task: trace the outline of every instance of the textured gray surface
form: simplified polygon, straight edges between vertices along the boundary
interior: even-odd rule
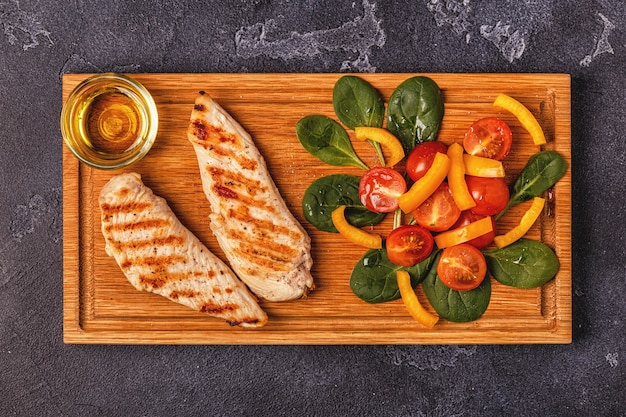
[[[626,3],[622,0],[577,1],[371,0],[347,2],[319,1],[101,1],[0,0],[0,287],[0,416],[308,415],[451,416],[626,416],[626,302],[624,194],[626,111]],[[61,139],[58,119],[61,106],[61,74],[93,71],[146,72],[558,72],[572,74],[573,230],[573,344],[561,346],[70,346],[62,343],[62,244]]]

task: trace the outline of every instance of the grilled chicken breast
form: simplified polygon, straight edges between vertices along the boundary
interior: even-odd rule
[[[263,326],[267,321],[267,316],[251,293],[226,264],[212,253],[186,228],[180,223],[163,198],[157,196],[142,182],[139,173],[126,173],[115,176],[103,187],[99,199],[102,223],[102,231],[106,241],[106,250],[116,261],[132,285],[137,289],[155,293],[196,310],[226,320],[231,326],[254,327]]]
[[[257,296],[270,301],[283,301],[303,297],[314,285],[310,270],[312,266],[309,236],[287,207],[268,171],[265,161],[250,136],[239,123],[205,93],[201,91],[195,102],[188,130],[188,139],[193,144],[198,160],[204,192],[211,206],[210,226],[233,269]]]

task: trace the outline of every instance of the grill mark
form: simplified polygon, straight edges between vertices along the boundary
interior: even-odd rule
[[[290,239],[298,241],[302,239],[302,234],[299,232],[288,227],[274,224],[272,221],[259,219],[251,215],[248,207],[244,206],[239,206],[241,207],[228,209],[228,217],[246,223],[253,225],[253,231],[260,237],[265,237],[269,234],[278,235],[287,235]]]
[[[199,118],[191,122],[189,129],[190,135],[194,138],[194,142],[206,149],[221,157],[228,157],[229,161],[238,163],[243,169],[250,170],[254,170],[258,167],[258,162],[243,155],[245,150],[238,135],[225,131],[220,127],[209,124]]]
[[[213,191],[219,196],[223,198],[232,199],[239,199],[240,195],[238,193],[231,189],[227,187],[217,184],[216,183],[213,187]]]
[[[234,229],[232,229],[227,231],[229,238],[237,240],[240,242],[240,246],[243,250],[256,256],[260,256],[268,258],[280,263],[289,263],[292,258],[297,256],[298,252],[297,250],[290,246],[278,243],[272,239],[259,239]]]
[[[246,318],[244,319],[232,321],[227,321],[228,324],[233,327],[243,323],[255,324],[259,322],[259,320],[255,318]]]
[[[272,271],[283,271],[287,270],[290,265],[286,263],[282,262],[278,262],[274,259],[267,257],[255,255],[256,256],[251,256],[250,252],[246,249],[241,247],[233,248],[233,252],[234,252],[239,256],[244,259],[248,259],[252,263],[264,269]]]
[[[136,212],[140,212],[152,207],[154,205],[150,202],[141,202],[143,201],[133,202],[133,201],[121,204],[116,204],[102,203],[100,207],[105,216],[112,216],[116,214]]]
[[[116,241],[111,243],[117,251],[138,250],[148,247],[156,247],[166,246],[183,245],[185,241],[184,237],[180,236],[168,236],[166,237],[132,241],[124,242]]]
[[[205,303],[199,308],[200,312],[211,314],[215,314],[217,315],[222,314],[226,312],[233,312],[240,309],[240,307],[238,304],[230,303],[222,305],[218,305],[213,303]]]
[[[169,297],[170,298],[176,300],[177,300],[181,297],[190,298],[195,298],[198,294],[198,292],[191,290],[177,290],[179,291],[174,291],[170,292]]]
[[[259,193],[264,193],[267,191],[267,187],[260,181],[245,176],[237,172],[230,171],[211,166],[207,166],[206,169],[215,183],[221,184],[225,186],[236,187],[236,188],[245,190],[249,195],[254,197]]]
[[[144,285],[156,289],[160,288],[169,282],[179,282],[189,280],[190,276],[197,277],[206,277],[210,279],[214,278],[216,276],[216,272],[212,270],[206,271],[198,271],[177,273],[168,271],[164,269],[150,271],[152,272],[148,274],[142,274],[138,276],[139,282]],[[221,274],[224,271],[220,271]]]
[[[169,280],[168,275],[164,274],[156,274],[153,276],[140,275],[138,278],[139,282],[144,286],[149,287],[153,289],[158,289],[165,285]]]
[[[171,222],[167,219],[151,219],[147,220],[144,220],[133,222],[106,224],[105,229],[106,232],[124,231],[131,231],[145,229],[158,228],[162,228],[171,226]]]
[[[242,207],[244,207],[249,211],[248,207],[254,207],[268,212],[272,214],[278,213],[275,207],[267,204],[267,202],[261,199],[255,198],[251,196],[239,193],[234,190],[230,188],[216,184],[212,186],[212,190],[219,196],[226,199],[233,200],[240,202]]]
[[[143,267],[149,267],[153,268],[164,269],[169,266],[175,263],[186,263],[187,259],[185,256],[179,255],[169,255],[165,256],[156,256],[139,258],[129,259],[126,260],[120,264],[120,268],[127,269],[132,266]]]

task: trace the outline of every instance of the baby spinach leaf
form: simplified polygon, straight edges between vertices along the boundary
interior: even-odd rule
[[[534,288],[543,285],[555,276],[559,268],[559,259],[550,247],[538,241],[523,238],[504,248],[483,251],[489,271],[497,281],[505,285],[521,288]]]
[[[437,136],[444,114],[444,103],[440,88],[432,79],[424,76],[416,76],[406,80],[395,89],[389,100],[387,112],[387,128],[402,142],[406,155],[419,143],[436,140]]]
[[[559,153],[549,150],[545,150],[537,153],[530,157],[526,165],[519,175],[514,184],[512,194],[506,207],[496,216],[496,220],[502,216],[508,209],[520,203],[539,196],[545,191],[556,183],[565,173],[568,167],[566,162]]]
[[[477,288],[467,291],[459,291],[453,290],[446,286],[439,278],[436,271],[436,267],[439,257],[434,260],[432,267],[422,283],[423,289],[430,303],[440,317],[453,322],[468,322],[478,319],[486,310],[489,304],[491,295],[491,283],[488,275]]]
[[[354,267],[350,279],[350,286],[354,294],[363,300],[369,303],[379,303],[394,300],[401,297],[397,284],[396,272],[400,270],[404,270],[408,271],[411,277],[411,283],[413,287],[417,286],[424,278],[430,269],[436,253],[435,251],[425,260],[412,267],[401,267],[388,260],[386,249],[369,249]]]
[[[378,92],[371,84],[359,77],[350,75],[347,75],[340,78],[335,84],[333,91],[333,104],[335,113],[341,122],[349,128],[354,129],[359,126],[382,127],[384,119],[384,104],[382,98]]]
[[[356,166],[366,170],[368,169],[367,165],[362,162],[356,154],[353,148],[348,135],[344,128],[337,122],[323,115],[309,115],[301,119],[296,125],[296,133],[299,140],[303,147],[310,153],[325,163],[336,166]]]
[[[322,177],[313,182],[305,191],[302,202],[303,214],[310,223],[321,231],[332,232],[337,232],[332,222],[331,214],[333,210],[342,205],[346,206],[346,218],[350,224],[360,227],[377,224],[383,220],[385,213],[375,213],[369,210],[361,203],[358,192],[360,177],[346,174],[335,174]]]
[[[379,127],[383,127],[385,109],[383,100],[379,93],[371,84],[359,77],[347,75],[340,78],[335,84],[333,91],[333,104],[335,113],[341,122],[349,128],[354,129],[360,126]],[[382,164],[384,165],[384,158],[380,144],[369,139],[368,141],[374,148]]]

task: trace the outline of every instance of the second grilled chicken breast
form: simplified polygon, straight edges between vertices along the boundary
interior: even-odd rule
[[[180,223],[163,198],[157,196],[142,182],[139,173],[126,173],[115,176],[103,187],[99,199],[102,223],[102,231],[106,241],[106,250],[116,261],[132,285],[137,289],[155,293],[198,311],[224,319],[232,326],[251,327],[263,326],[267,321],[267,315],[258,304],[255,298],[227,265],[213,254],[186,228]]]
[[[211,206],[210,226],[233,269],[256,295],[270,301],[283,301],[303,297],[314,285],[311,274],[312,260],[310,253],[310,239],[306,232],[287,207],[268,171],[265,161],[250,136],[239,123],[205,93],[201,91],[195,102],[188,131],[188,139],[193,144],[198,160],[204,192]]]

